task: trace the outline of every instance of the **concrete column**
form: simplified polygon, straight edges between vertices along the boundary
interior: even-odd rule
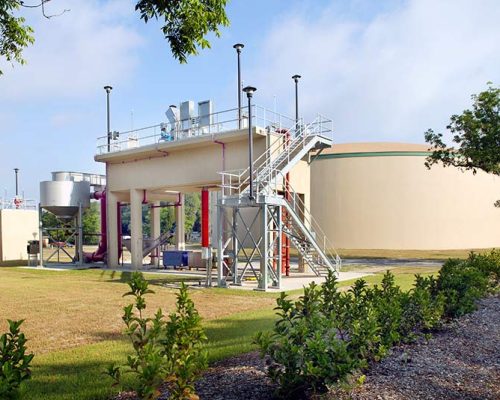
[[[136,269],[142,268],[143,264],[143,244],[142,221],[142,210],[143,190],[131,189],[130,192],[130,213],[131,235],[131,260],[132,266]]]
[[[117,202],[117,198],[115,194],[108,189],[106,193],[106,198],[107,238],[107,265],[111,268],[115,268],[119,266],[118,241],[117,216],[118,211]]]
[[[176,224],[175,241],[177,250],[185,250],[185,204],[184,206],[185,201],[185,197],[182,192],[180,195],[180,201],[181,205],[176,207],[175,208],[175,218]]]
[[[159,208],[160,202],[154,202],[153,207],[150,208],[150,225],[151,223],[150,230],[152,239],[157,239],[161,234],[161,230],[160,213],[161,209]],[[151,265],[158,265],[159,249],[154,249],[151,255]]]

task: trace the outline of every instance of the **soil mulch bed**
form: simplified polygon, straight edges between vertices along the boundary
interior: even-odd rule
[[[479,302],[479,310],[450,323],[442,331],[435,333],[428,343],[422,340],[415,344],[395,347],[391,355],[372,367],[367,374],[365,384],[351,392],[349,397],[356,400],[387,399],[393,400],[406,399],[478,399],[500,399],[500,297],[490,297]]]
[[[491,297],[480,301],[477,311],[448,324],[427,342],[423,338],[414,344],[398,346],[392,349],[391,354],[379,363],[373,365],[366,375],[366,382],[349,393],[333,393],[324,397],[331,399],[343,399],[366,400],[371,399],[404,400],[437,399],[441,400],[454,399],[474,400],[485,399],[500,400],[500,297]],[[211,366],[196,385],[197,392],[201,399],[224,400],[272,399],[276,387],[265,375],[265,364],[256,351],[222,361]],[[134,399],[124,394],[115,398],[117,400]]]

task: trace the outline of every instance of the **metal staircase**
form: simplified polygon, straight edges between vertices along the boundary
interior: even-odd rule
[[[327,274],[329,270],[338,272],[341,266],[341,260],[334,248],[299,196],[289,185],[283,185],[286,174],[301,160],[314,150],[320,151],[332,145],[330,121],[318,115],[315,121],[307,125],[299,124],[293,129],[282,133],[287,133],[292,137],[287,141],[283,141],[283,135],[277,137],[260,157],[254,161],[253,170],[253,187],[256,202],[275,204],[280,206],[285,210],[282,214],[283,218],[282,231],[290,240],[301,256],[303,260],[317,276],[321,276]],[[250,172],[248,168],[240,171],[226,171],[221,173],[223,193],[224,197],[244,199],[250,195]]]

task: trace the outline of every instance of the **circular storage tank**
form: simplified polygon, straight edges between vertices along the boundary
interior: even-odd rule
[[[89,182],[82,182],[64,181],[45,181],[40,183],[40,203],[41,207],[52,213],[62,220],[70,220],[75,217],[78,212],[80,203],[83,209],[89,207],[90,201],[90,186]]]
[[[427,145],[392,143],[353,143],[335,145],[318,156],[311,165],[311,212],[335,247],[341,249],[439,250],[466,249],[499,247],[500,208],[494,207],[494,202],[500,198],[500,177],[478,171],[475,175],[470,171],[462,172],[457,168],[435,165],[429,171],[423,163],[429,154]]]

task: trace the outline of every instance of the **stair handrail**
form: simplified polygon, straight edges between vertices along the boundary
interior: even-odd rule
[[[254,181],[257,185],[262,185],[267,186],[267,181],[272,179],[273,172],[276,168],[272,166],[276,163],[281,163],[285,160],[279,158],[285,153],[289,162],[291,153],[297,149],[300,145],[305,146],[308,138],[315,136],[322,136],[331,139],[327,134],[332,132],[332,120],[326,118],[319,114],[314,121],[306,125],[303,124],[302,120],[297,123],[293,129],[286,129],[292,134],[292,138],[289,143],[278,140],[274,141],[253,163],[254,171],[253,173]],[[239,171],[239,175],[234,174],[234,171],[221,171],[223,189],[229,189],[229,193],[233,195],[233,190],[238,194],[244,193],[248,188],[250,179],[249,172],[249,167]],[[263,173],[268,168],[268,174]],[[233,183],[237,180],[237,184]]]
[[[340,256],[320,225],[306,206],[304,202],[290,184],[283,186],[282,190],[284,194],[284,198],[296,212],[300,210],[304,217],[305,226],[309,225],[312,232],[314,232],[316,236],[316,241],[321,248],[321,243],[317,239],[318,233],[322,238],[323,245],[322,247],[323,251],[329,258],[334,260],[338,265],[338,260],[340,260]],[[297,211],[296,203],[300,206]],[[289,201],[288,198],[292,198],[293,202]]]

